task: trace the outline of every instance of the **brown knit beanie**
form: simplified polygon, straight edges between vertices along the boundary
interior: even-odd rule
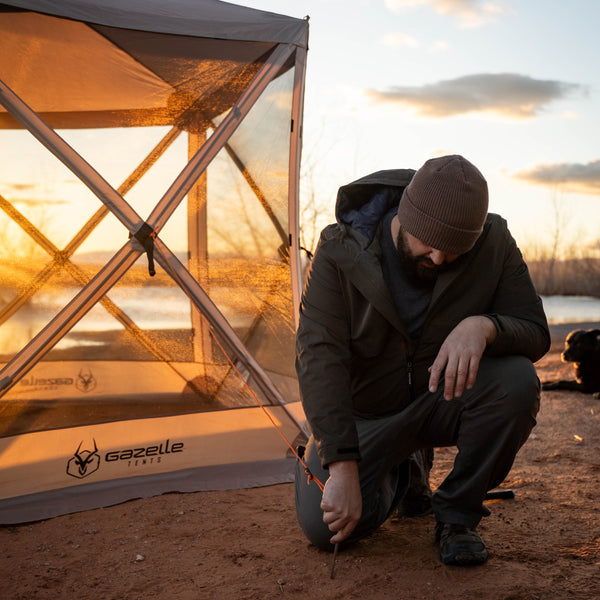
[[[398,218],[403,229],[430,247],[449,254],[463,254],[472,248],[482,231],[488,208],[488,191],[486,181],[481,173],[475,166],[460,155],[451,155],[428,160],[415,174],[409,185],[405,188],[398,210]]]

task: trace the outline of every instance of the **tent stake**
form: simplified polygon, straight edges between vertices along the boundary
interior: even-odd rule
[[[330,576],[331,579],[334,579],[335,573],[335,565],[338,551],[339,543],[336,543],[334,549],[331,567]]]

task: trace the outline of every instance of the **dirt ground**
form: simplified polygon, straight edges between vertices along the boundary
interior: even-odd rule
[[[517,458],[513,469],[502,487],[515,490],[516,499],[491,502],[492,515],[483,521],[479,529],[489,550],[489,561],[483,566],[467,568],[443,566],[433,541],[434,517],[390,520],[373,536],[337,556],[334,579],[330,578],[332,556],[309,546],[295,520],[292,484],[247,490],[166,495],[34,523],[0,528],[0,596],[8,600],[57,599],[202,599],[235,600],[315,599],[324,600],[359,598],[368,600],[399,599],[523,600],[600,599],[600,401],[581,393],[544,392],[537,427]],[[571,366],[559,362],[564,330],[554,329],[555,343],[551,352],[536,365],[542,382],[560,375],[571,378]],[[445,448],[436,452],[433,481],[438,484],[450,467],[454,452]]]

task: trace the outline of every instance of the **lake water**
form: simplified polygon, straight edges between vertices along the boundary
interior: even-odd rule
[[[589,322],[596,322],[600,323],[600,298],[581,296],[541,296],[548,321],[552,325],[566,323]]]
[[[108,294],[141,328],[167,329],[186,328],[190,327],[190,302],[179,289],[173,288],[152,288],[151,299],[138,297],[125,289],[115,288]],[[0,327],[0,353],[14,353],[24,346],[42,326],[46,324],[51,315],[56,313],[72,297],[61,294],[45,296],[43,293],[36,297],[35,310],[19,313]],[[550,325],[558,325],[568,323],[600,323],[600,298],[577,296],[543,296],[542,301]],[[82,331],[100,331],[119,327],[116,321],[103,308],[96,306],[75,329]],[[240,316],[227,308],[227,302],[218,302],[219,298],[215,298],[234,327],[240,325]],[[86,343],[81,340],[74,342],[67,337],[58,344],[57,348],[66,348],[74,344],[79,345]],[[224,295],[223,288],[217,296]]]

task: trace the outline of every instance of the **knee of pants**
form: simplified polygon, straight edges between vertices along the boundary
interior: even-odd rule
[[[298,461],[296,468],[295,487],[295,499],[297,519],[299,524],[308,540],[317,547],[324,550],[333,550],[333,546],[329,540],[334,534],[323,521],[323,513],[320,507],[322,493],[314,481],[308,481],[303,468]]]
[[[518,355],[512,355],[498,358],[492,358],[482,361],[482,365],[486,362],[483,375],[485,379],[485,371],[490,368],[494,371],[503,394],[502,405],[506,415],[529,415],[532,419],[536,416],[539,409],[540,395],[540,383],[535,368],[528,358]]]

